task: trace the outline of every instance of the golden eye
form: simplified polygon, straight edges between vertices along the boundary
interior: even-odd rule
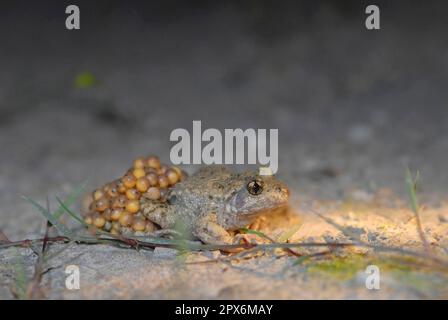
[[[262,181],[258,180],[251,180],[247,185],[247,189],[250,194],[254,195],[258,195],[262,193],[263,189],[263,185]]]

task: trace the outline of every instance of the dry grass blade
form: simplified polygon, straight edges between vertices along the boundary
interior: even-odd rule
[[[426,238],[422,225],[420,217],[420,207],[417,195],[417,185],[419,178],[419,172],[417,172],[415,178],[413,178],[411,172],[408,167],[406,170],[406,183],[411,202],[412,211],[413,211],[415,219],[416,219],[417,231],[427,254],[430,254],[430,246]]]
[[[255,230],[246,228],[241,228],[243,229],[239,229],[245,233],[258,235],[259,236],[266,239],[272,243],[272,244],[276,244],[278,242],[276,241],[267,235],[260,231]],[[298,257],[302,255],[289,248],[283,248],[284,251],[290,253],[290,254]],[[288,237],[285,241],[281,241],[279,242],[284,242],[289,239],[290,236],[288,236]],[[290,230],[285,231],[289,234],[289,232]],[[296,232],[298,230],[297,228]],[[293,235],[295,233],[294,231]]]
[[[288,229],[284,232],[278,237],[277,242],[287,242],[292,236],[298,232],[302,225],[303,224],[297,224]]]
[[[206,261],[200,261],[186,262],[186,264],[204,264],[208,263],[227,262],[242,259],[247,257],[249,254],[258,252],[260,249],[256,247],[254,248],[248,249],[238,253],[227,256],[214,259],[204,260]]]
[[[316,215],[323,220],[343,233],[345,236],[355,240],[360,243],[362,243],[359,234],[355,232],[355,228],[350,227],[346,227],[341,225],[332,219],[323,215],[315,210],[311,208],[308,208],[309,211]]]
[[[48,240],[50,228],[52,227],[52,224],[47,220],[45,224],[45,230],[44,237],[42,243],[42,247],[37,260],[34,267],[34,274],[32,279],[27,289],[27,298],[32,299],[40,299],[45,298],[44,294],[40,287],[41,282],[44,272],[44,264],[46,251],[49,243]],[[47,212],[50,212],[50,206],[49,201],[47,196]]]

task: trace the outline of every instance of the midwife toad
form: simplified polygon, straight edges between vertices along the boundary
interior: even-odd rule
[[[163,229],[173,229],[177,223],[181,223],[195,237],[208,244],[233,244],[234,239],[229,231],[237,230],[248,225],[261,215],[286,206],[289,198],[289,191],[287,187],[273,176],[258,175],[252,172],[240,173],[233,173],[222,166],[207,166],[173,187],[166,196],[165,201],[153,201],[143,195],[140,201],[142,215],[158,225]]]

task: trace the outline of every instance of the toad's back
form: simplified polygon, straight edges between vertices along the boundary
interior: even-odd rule
[[[234,174],[222,166],[209,166],[204,167],[181,183],[179,183],[173,188],[168,197],[169,203],[176,206],[181,211],[192,210],[197,213],[205,211],[209,212],[221,209],[225,204],[225,199],[236,190],[234,181],[236,178]]]

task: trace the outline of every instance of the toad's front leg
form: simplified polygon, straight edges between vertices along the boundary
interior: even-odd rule
[[[242,244],[252,244],[266,243],[270,242],[254,234],[238,234],[235,236],[231,234],[217,222],[216,215],[213,213],[202,218],[195,226],[193,231],[193,235],[198,238],[203,242],[207,244],[223,245]],[[232,249],[227,249],[221,250],[228,252],[239,252],[245,249],[243,248],[234,248]]]
[[[195,225],[193,231],[193,235],[200,239],[203,242],[207,244],[221,244],[226,245],[233,244],[233,238],[230,233],[217,223],[215,214],[212,213],[200,219]]]

